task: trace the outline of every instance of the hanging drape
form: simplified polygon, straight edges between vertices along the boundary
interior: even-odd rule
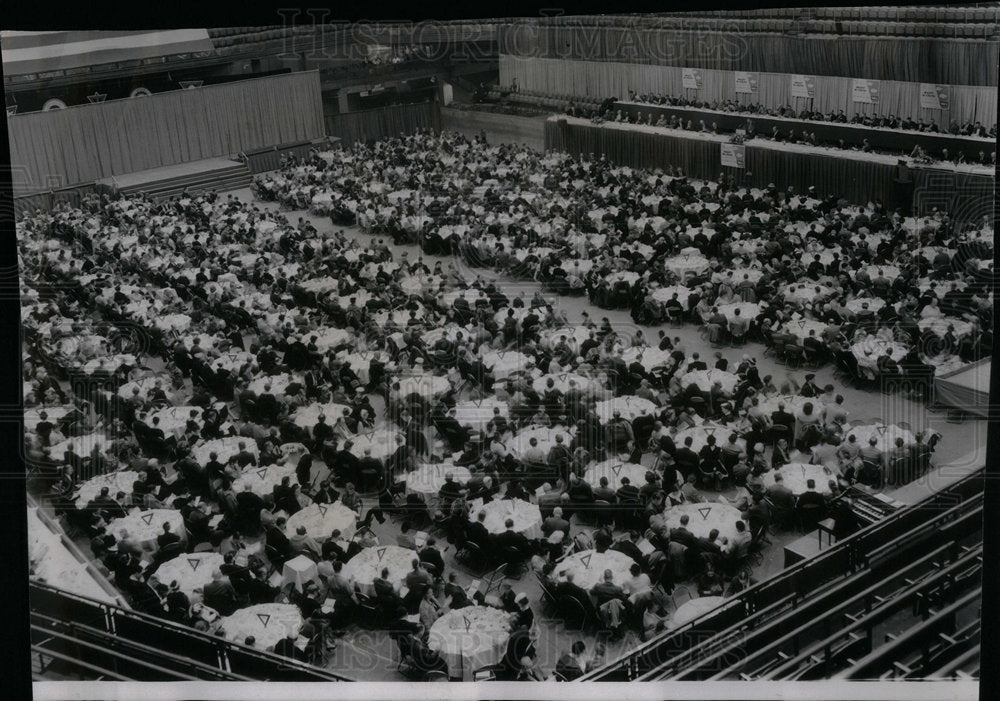
[[[933,119],[940,125],[978,121],[988,128],[997,122],[997,86],[948,85],[949,109],[920,109],[920,83],[883,80],[879,82],[878,104],[872,105],[852,102],[852,78],[872,78],[862,71],[852,77],[815,76],[815,98],[791,98],[790,73],[757,73],[758,92],[751,94],[736,94],[734,70],[701,69],[702,89],[685,91],[682,81],[682,67],[626,63],[535,58],[523,59],[507,55],[500,55],[500,85],[508,86],[515,77],[519,89],[553,94],[625,99],[629,92],[681,96],[708,102],[735,100],[742,104],[760,104],[771,110],[789,104],[797,110],[810,109],[825,113],[843,110],[849,119],[856,114],[892,115],[927,121]]]
[[[398,136],[402,134],[411,134],[418,128],[441,130],[441,117],[439,104],[435,101],[403,105],[394,105],[368,110],[330,115],[325,118],[327,134],[341,138],[344,146],[349,147],[352,143]]]
[[[894,183],[897,173],[896,165],[891,159],[867,160],[785,149],[780,145],[746,145],[744,169],[720,166],[720,143],[699,137],[650,132],[621,126],[594,124],[580,120],[553,118],[545,122],[545,147],[586,157],[603,155],[613,163],[632,167],[659,168],[679,165],[690,178],[717,180],[719,172],[725,172],[733,182],[753,187],[764,187],[771,182],[783,190],[790,186],[803,193],[813,185],[820,196],[834,195],[859,204],[877,200],[893,208],[898,207],[900,190]],[[913,168],[913,192],[905,191],[921,211],[936,207],[949,211],[953,217],[965,220],[979,220],[991,208],[994,178],[987,175],[961,173],[935,168]]]
[[[155,168],[219,156],[234,155],[242,151],[324,137],[323,115],[318,72],[312,71],[249,80],[63,109],[8,117],[15,196]]]
[[[709,69],[808,74],[958,85],[997,85],[1000,42],[993,40],[956,40],[929,38],[822,35],[799,36],[774,33],[753,33],[669,30],[646,27],[640,23],[627,27],[588,26],[582,27],[542,27],[529,20],[513,22],[500,30],[499,44],[501,53],[534,59],[560,59],[636,63]]]

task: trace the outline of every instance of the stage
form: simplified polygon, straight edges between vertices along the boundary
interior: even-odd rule
[[[935,402],[981,418],[989,418],[989,401],[991,366],[991,359],[987,358],[935,378]]]

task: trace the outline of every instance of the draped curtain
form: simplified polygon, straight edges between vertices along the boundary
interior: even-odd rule
[[[652,169],[678,164],[690,178],[716,180],[720,171],[724,171],[733,183],[762,188],[772,182],[782,190],[790,186],[803,193],[812,185],[820,196],[833,195],[861,205],[877,200],[893,208],[898,205],[898,191],[893,182],[897,172],[894,164],[845,158],[832,155],[786,151],[777,146],[746,146],[744,170],[720,166],[720,143],[696,138],[568,122],[560,119],[548,119],[545,124],[545,147],[585,157],[604,155],[614,164]],[[935,206],[964,221],[981,220],[983,214],[991,211],[994,179],[988,176],[958,173],[930,168],[914,169],[914,202],[920,212]]]
[[[920,109],[920,83],[883,80],[879,82],[879,103],[874,105],[852,102],[852,77],[815,76],[815,95],[814,99],[792,98],[790,92],[790,73],[758,73],[758,91],[749,95],[735,93],[735,71],[702,69],[702,89],[696,90],[684,89],[682,82],[682,67],[627,63],[534,58],[529,60],[502,54],[500,60],[500,85],[509,85],[516,77],[519,89],[599,98],[614,97],[625,100],[630,90],[639,93],[677,95],[708,102],[734,100],[744,105],[759,104],[772,109],[790,104],[797,112],[807,108],[825,113],[843,110],[849,119],[856,114],[892,115],[927,121],[933,119],[940,125],[980,121],[987,128],[997,122],[997,86],[949,85],[948,90],[950,98],[949,110]],[[855,77],[871,77],[859,72]]]
[[[319,74],[315,71],[240,81],[188,90],[180,90],[66,109],[17,115],[8,118],[15,196],[145,170],[214,157],[234,155],[242,151],[309,140],[324,136]]]
[[[647,27],[638,22],[629,27],[587,26],[539,26],[534,22],[521,20],[500,29],[499,45],[501,53],[534,59],[545,58],[694,67],[708,69],[807,74],[957,85],[997,86],[1000,42],[993,40],[952,40],[936,38],[832,36],[820,35],[800,36],[775,33],[754,33],[670,30]]]
[[[435,101],[428,102],[403,105],[392,105],[375,109],[326,116],[326,130],[329,135],[340,137],[345,146],[349,146],[353,143],[398,136],[402,134],[411,134],[418,128],[441,129],[440,105]]]

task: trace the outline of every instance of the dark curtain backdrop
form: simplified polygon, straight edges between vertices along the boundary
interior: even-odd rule
[[[341,139],[344,146],[349,147],[352,143],[398,136],[402,134],[411,134],[418,128],[429,128],[439,131],[441,127],[441,115],[439,102],[434,101],[402,105],[392,105],[375,109],[331,115],[326,115],[325,120],[327,134]]]
[[[500,58],[500,85],[508,86],[516,77],[519,89],[537,91],[549,94],[587,96],[599,99],[610,97],[626,100],[630,90],[640,94],[677,95],[704,102],[732,100],[745,105],[760,104],[773,110],[788,104],[797,110],[808,109],[825,113],[843,110],[849,119],[856,114],[894,115],[927,121],[933,119],[940,125],[979,121],[988,128],[997,122],[997,86],[950,85],[949,90],[950,104],[947,110],[920,108],[920,82],[880,81],[878,104],[855,103],[852,98],[852,79],[873,77],[862,71],[849,77],[815,76],[815,98],[795,98],[791,97],[790,74],[757,72],[758,91],[752,94],[736,94],[734,70],[702,69],[702,86],[701,90],[685,89],[682,82],[682,67],[631,63],[533,58],[525,60],[503,54]],[[794,73],[809,73],[803,69]]]
[[[15,196],[201,159],[238,154],[242,151],[324,137],[319,75],[314,71],[274,76],[188,90],[178,90],[149,96],[8,117]]]
[[[599,26],[542,26],[530,21],[520,21],[500,31],[500,52],[529,58],[557,58],[578,60],[641,63],[711,69],[807,74],[957,85],[997,85],[1000,42],[993,40],[958,40],[922,38],[763,34],[730,32],[666,30],[639,26],[621,27]]]
[[[774,147],[747,146],[744,170],[720,166],[720,144],[698,138],[649,133],[597,125],[572,123],[550,118],[545,125],[545,148],[587,157],[604,155],[615,164],[633,167],[652,168],[679,165],[689,177],[715,180],[723,170],[733,182],[760,189],[771,183],[782,189],[792,186],[800,193],[814,185],[820,196],[835,195],[858,205],[877,200],[894,209],[899,191],[893,181],[897,174],[895,165],[819,154],[784,151],[779,145]],[[919,211],[927,211],[933,206],[949,211],[956,218],[966,221],[979,219],[991,210],[994,178],[930,168],[913,168],[913,201]]]

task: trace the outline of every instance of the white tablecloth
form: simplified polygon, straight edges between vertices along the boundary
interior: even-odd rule
[[[311,433],[313,428],[318,424],[319,415],[324,414],[326,423],[332,427],[340,417],[344,416],[344,410],[350,411],[350,406],[334,403],[328,403],[326,404],[312,404],[298,408],[292,415],[292,421],[298,426],[307,430]]]
[[[221,619],[220,626],[228,640],[241,643],[249,636],[253,636],[255,640],[255,648],[265,650],[272,648],[284,638],[297,635],[304,621],[297,606],[290,604],[272,604],[260,604],[241,609],[229,616]]]
[[[730,323],[738,317],[735,313],[738,308],[739,316],[749,322],[754,320],[761,312],[761,305],[757,303],[741,302],[725,304],[718,305],[718,310]]]
[[[422,496],[429,509],[434,510],[439,505],[439,490],[445,482],[445,474],[452,474],[455,482],[463,485],[471,478],[471,474],[465,466],[457,466],[449,462],[433,464],[428,463],[413,471],[406,474],[406,492],[418,494]]]
[[[298,555],[284,563],[282,570],[282,585],[294,584],[300,592],[304,591],[305,584],[311,581],[319,583],[318,569],[316,563],[312,560],[304,555]]]
[[[603,581],[604,571],[610,569],[613,574],[613,582],[621,586],[631,575],[629,569],[634,562],[632,558],[618,551],[610,550],[600,553],[595,550],[585,550],[569,556],[556,566],[555,573],[557,578],[562,579],[567,572],[573,574],[575,584],[589,591],[593,585]]]
[[[872,312],[877,312],[885,306],[885,301],[880,298],[856,298],[845,303],[845,307],[850,311],[855,314],[860,312],[867,307]]]
[[[543,375],[535,379],[532,383],[533,389],[540,394],[544,394],[548,389],[547,380],[552,378],[554,388],[564,393],[571,389],[571,381],[575,384],[576,389],[585,392],[595,392],[604,389],[596,380],[574,373],[563,372],[565,373]]]
[[[542,518],[539,507],[535,504],[518,499],[494,499],[484,506],[481,498],[470,501],[469,508],[469,521],[477,521],[480,510],[486,512],[484,524],[491,534],[499,534],[506,530],[505,522],[508,518],[514,521],[513,531],[522,533],[530,539],[539,537]]]
[[[547,455],[551,447],[556,444],[556,435],[562,435],[564,444],[568,449],[573,439],[573,433],[564,428],[553,428],[536,426],[524,429],[517,433],[508,444],[509,451],[517,458],[521,459],[530,447],[529,441],[533,437],[537,439],[538,447]]]
[[[713,282],[730,284],[734,288],[745,280],[755,284],[762,278],[763,272],[757,268],[738,268],[731,270],[724,270],[714,274],[712,278]]]
[[[720,450],[728,441],[729,435],[734,432],[733,427],[713,422],[708,422],[701,425],[684,429],[678,432],[674,439],[675,445],[679,447],[683,446],[687,437],[692,437],[691,449],[698,453],[705,444],[709,435],[713,435]],[[746,446],[744,438],[738,438],[736,443],[740,450],[746,451]]]
[[[891,281],[895,280],[901,273],[900,269],[896,266],[890,265],[869,265],[865,269],[871,279],[874,280],[881,276]]]
[[[278,375],[257,377],[248,385],[248,389],[257,395],[264,394],[268,385],[270,385],[270,393],[280,400],[285,393],[288,386],[294,382],[298,382],[304,385],[303,379],[289,374],[282,374]]]
[[[634,487],[642,487],[645,483],[645,475],[651,469],[640,464],[628,463],[612,459],[593,464],[587,467],[584,477],[585,481],[595,488],[599,486],[601,477],[607,477],[609,488],[616,490],[620,487],[622,478],[626,476]]]
[[[819,321],[808,319],[799,319],[790,321],[785,326],[785,331],[793,335],[801,341],[808,337],[813,330],[815,337],[821,339],[823,332],[827,329],[828,324]]]
[[[173,406],[151,413],[147,422],[152,426],[154,417],[159,419],[158,427],[163,430],[165,434],[179,437],[184,434],[187,422],[192,419],[198,424],[202,425],[201,417],[202,407],[194,406]],[[195,416],[191,417],[192,410],[196,412]]]
[[[604,423],[612,421],[615,411],[620,412],[621,417],[631,421],[643,414],[654,415],[657,410],[657,405],[649,400],[636,396],[622,396],[598,402],[595,407],[596,416]]]
[[[666,268],[683,280],[688,275],[701,273],[708,270],[710,263],[708,259],[700,255],[684,254],[667,259],[665,263]]]
[[[562,327],[540,331],[539,336],[541,343],[551,349],[553,349],[562,341],[562,337],[565,337],[565,341],[573,351],[578,353],[580,345],[590,337],[590,329],[584,326],[575,326],[573,327]]]
[[[304,344],[309,345],[315,337],[315,343],[319,351],[324,353],[330,349],[350,343],[354,335],[349,330],[334,328],[323,328],[314,330],[302,335],[301,339]]]
[[[686,389],[690,384],[695,384],[701,389],[705,391],[710,391],[715,382],[720,382],[723,391],[726,396],[731,395],[735,389],[739,378],[733,373],[713,368],[706,370],[699,370],[688,372],[681,376],[679,380],[681,389]]]
[[[180,511],[172,509],[153,509],[145,511],[133,511],[124,517],[114,520],[109,524],[108,532],[118,538],[120,529],[124,528],[145,550],[152,552],[157,550],[156,537],[163,532],[163,523],[170,523],[172,532],[180,536],[183,542],[186,541],[186,532],[183,518]]]
[[[679,606],[671,618],[671,627],[678,627],[697,618],[702,615],[716,608],[725,602],[726,598],[719,596],[709,596],[692,599]]]
[[[344,566],[341,574],[353,584],[357,584],[362,593],[370,596],[374,593],[373,580],[379,577],[383,568],[388,568],[389,572],[387,579],[397,588],[404,583],[406,575],[412,570],[412,560],[418,557],[416,550],[393,545],[379,545],[364,549],[351,558]]]
[[[123,470],[96,476],[80,484],[76,492],[75,503],[78,508],[82,508],[100,494],[102,488],[109,487],[109,497],[114,498],[120,490],[127,495],[131,495],[134,482],[138,479],[138,472],[127,470]]]
[[[69,438],[51,446],[50,453],[54,458],[61,459],[65,451],[70,450],[75,454],[81,457],[87,457],[91,455],[95,448],[102,453],[110,448],[111,442],[103,433],[93,433]]]
[[[761,480],[766,489],[775,483],[774,477],[776,473],[781,473],[783,484],[797,496],[807,491],[807,479],[813,479],[815,483],[815,490],[822,494],[829,494],[828,481],[837,477],[822,465],[799,463],[789,463],[775,470],[767,471],[761,475]]]
[[[213,370],[226,369],[231,373],[235,373],[247,363],[256,364],[256,357],[245,351],[231,349],[219,357],[212,360],[209,364]]]
[[[688,299],[692,291],[690,288],[678,285],[670,285],[672,286],[661,287],[652,291],[650,296],[654,300],[661,303],[665,303],[671,300],[676,292],[678,301],[686,310],[688,307]]]
[[[501,380],[516,372],[522,372],[528,370],[529,366],[534,364],[533,358],[517,351],[488,351],[482,354],[482,361],[492,372],[495,379]]]
[[[456,289],[444,293],[438,296],[438,300],[443,308],[453,308],[457,299],[464,297],[471,309],[474,309],[478,300],[489,300],[479,289]]]
[[[889,352],[893,360],[898,362],[907,354],[908,348],[901,343],[884,341],[871,337],[862,341],[856,343],[851,346],[851,351],[857,360],[858,366],[873,371],[877,370],[877,361],[885,352]]]
[[[337,529],[341,531],[342,539],[350,539],[354,534],[356,527],[357,513],[338,501],[332,504],[311,504],[303,508],[288,518],[285,530],[285,534],[290,538],[295,535],[299,526],[304,526],[308,535],[318,542],[322,542],[329,538],[333,530]]]
[[[567,276],[573,276],[581,278],[593,268],[593,261],[589,259],[572,259],[561,264],[559,267],[567,273]]]
[[[446,377],[429,374],[421,374],[397,378],[400,385],[399,390],[394,390],[395,398],[400,399],[414,393],[426,398],[430,398],[444,393],[450,390],[451,386]]]
[[[370,380],[370,365],[372,360],[376,359],[380,361],[388,367],[391,360],[388,354],[383,352],[365,351],[366,352],[344,353],[338,354],[337,358],[349,366],[352,371],[356,374],[361,383],[367,385]]]
[[[936,317],[923,318],[918,321],[918,326],[921,331],[931,331],[935,334],[942,337],[947,333],[949,325],[953,328],[954,334],[958,339],[971,333],[973,329],[972,324],[964,320],[948,316]]]
[[[835,289],[825,285],[810,283],[806,284],[800,283],[793,283],[783,286],[781,289],[786,299],[803,304],[810,304],[816,301],[830,296],[836,293]]]
[[[489,397],[478,401],[468,401],[455,403],[455,418],[462,426],[470,426],[476,429],[483,429],[494,416],[494,409],[498,408],[502,417],[509,419],[509,408],[506,402],[500,401],[493,397]]]
[[[204,466],[210,461],[212,452],[217,453],[217,461],[225,465],[231,457],[237,455],[240,451],[239,444],[243,442],[245,451],[258,458],[259,452],[256,442],[250,438],[242,437],[226,437],[224,438],[201,442],[192,447],[192,458],[200,465]]]
[[[428,635],[428,648],[438,652],[447,664],[449,677],[472,681],[472,673],[478,668],[499,663],[505,652],[510,635],[509,614],[500,609],[476,606],[463,608],[443,614],[432,626]]]
[[[160,565],[154,576],[162,583],[168,585],[173,581],[177,581],[181,591],[192,598],[192,603],[197,603],[203,601],[202,588],[212,581],[213,571],[219,568],[224,562],[223,556],[216,552],[203,552],[199,553],[188,553],[182,554]]]
[[[625,350],[621,357],[628,366],[634,362],[638,361],[647,372],[651,371],[655,368],[665,366],[671,361],[670,351],[662,350],[656,347],[651,347],[641,348],[633,346]]]
[[[134,355],[130,354],[113,354],[115,355],[106,356],[89,360],[81,366],[82,372],[86,374],[92,374],[99,371],[103,371],[109,373],[115,373],[122,367],[130,368],[136,366],[136,359]]]
[[[811,403],[813,406],[813,413],[819,415],[826,406],[817,397],[810,398],[797,395],[778,395],[762,399],[759,404],[759,407],[766,416],[770,417],[771,413],[778,410],[779,404],[783,404],[786,411],[794,414],[798,414],[806,403]]]
[[[909,447],[917,441],[911,431],[893,425],[875,424],[870,424],[851,428],[845,432],[844,440],[848,440],[849,436],[854,435],[857,445],[863,447],[868,445],[872,436],[876,438],[878,447],[886,458],[895,448],[896,438],[902,438],[905,446]]]
[[[251,486],[251,491],[263,497],[270,497],[275,486],[279,485],[284,477],[290,477],[290,484],[297,484],[295,463],[286,465],[250,466],[243,470],[240,475],[233,483],[233,489],[236,494],[242,492],[247,484]]]
[[[668,527],[672,529],[680,526],[680,517],[685,514],[690,517],[686,528],[696,536],[707,538],[712,529],[718,529],[719,533],[718,540],[720,547],[725,551],[730,548],[736,533],[735,523],[741,519],[740,511],[734,506],[717,502],[702,502],[704,503],[683,504],[671,507],[665,514]],[[721,542],[724,537],[728,539],[727,545]]]
[[[367,432],[359,434],[351,438],[354,444],[349,452],[360,458],[364,456],[365,449],[370,448],[372,457],[383,460],[392,455],[397,449],[399,445],[396,440],[396,435],[402,435],[400,431],[390,426],[383,426]]]
[[[35,431],[38,424],[42,421],[41,412],[45,412],[48,422],[53,424],[57,424],[59,420],[75,409],[72,405],[60,406],[46,406],[29,409],[24,410],[23,420],[25,431],[29,433]]]

